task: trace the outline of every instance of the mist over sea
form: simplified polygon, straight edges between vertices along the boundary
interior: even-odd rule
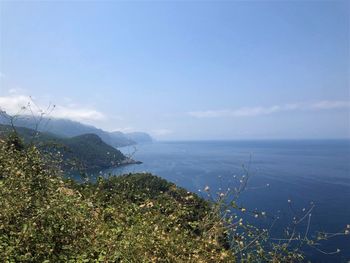
[[[117,175],[132,172],[151,172],[189,190],[205,196],[203,188],[208,185],[213,193],[224,191],[229,187],[237,186],[237,178],[244,174],[243,164],[249,171],[250,177],[247,189],[242,195],[238,203],[252,210],[257,209],[279,219],[273,231],[277,237],[281,235],[280,229],[287,227],[295,213],[302,214],[302,208],[308,209],[314,203],[315,207],[312,213],[310,235],[316,230],[331,232],[342,231],[346,225],[350,223],[350,140],[266,140],[262,141],[205,141],[161,142],[139,145],[133,158],[142,161],[142,165],[131,165],[106,171]],[[350,243],[348,237],[337,237],[323,243],[329,252],[341,249],[341,253],[332,256],[328,256],[313,249],[307,249],[307,255],[316,262],[347,262],[350,258]],[[246,216],[247,220],[256,222],[268,228],[272,220],[250,218]],[[134,152],[132,147],[120,148],[126,154]],[[292,209],[287,203],[291,199]]]

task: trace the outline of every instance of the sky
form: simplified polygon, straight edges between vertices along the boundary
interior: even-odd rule
[[[350,1],[151,1],[126,2],[112,1],[0,1],[0,108],[12,114],[28,103],[30,95],[37,106],[44,109],[49,105],[57,105],[49,116],[59,118],[67,118],[96,126],[109,131],[144,131],[161,140],[296,139],[350,138]]]

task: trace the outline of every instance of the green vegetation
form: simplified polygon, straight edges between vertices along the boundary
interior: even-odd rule
[[[48,133],[43,133],[30,129],[22,127],[16,127],[16,131],[24,141],[25,144],[33,144],[43,152],[49,153],[63,159],[62,167],[64,170],[73,169],[77,170],[94,169],[102,169],[120,165],[126,158],[120,151],[105,143],[95,134],[86,134],[69,138],[64,138]],[[0,137],[5,138],[8,134],[12,133],[12,127],[8,125],[0,125]]]
[[[183,189],[154,176],[139,174],[116,177],[106,180],[101,179],[95,184],[84,184],[80,185],[62,178],[59,169],[48,167],[47,162],[34,145],[26,148],[12,139],[0,143],[0,257],[6,262],[150,262],[205,262],[211,258],[223,261],[232,261],[227,250],[219,241],[223,234],[221,225],[212,225],[202,226],[201,222],[210,216],[208,203]]]
[[[99,178],[96,183],[86,183],[80,184],[64,178],[59,167],[60,161],[52,160],[52,155],[45,155],[33,144],[25,145],[14,133],[5,139],[0,140],[0,258],[5,262],[294,262],[304,259],[300,251],[291,249],[289,245],[290,241],[275,243],[269,240],[268,230],[260,230],[248,224],[228,210],[225,194],[220,194],[217,202],[207,201],[165,180],[150,174],[131,174],[107,179]],[[232,202],[229,208],[244,210]]]

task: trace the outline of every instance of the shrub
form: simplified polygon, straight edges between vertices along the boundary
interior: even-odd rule
[[[218,193],[216,201],[208,201],[165,180],[150,174],[130,174],[118,177],[99,178],[95,184],[87,182],[82,184],[64,178],[59,166],[62,162],[54,155],[45,155],[33,145],[24,145],[15,133],[4,140],[0,140],[0,258],[5,262],[237,262],[295,262],[304,260],[302,253],[295,247],[291,246],[291,242],[295,240],[299,242],[314,245],[313,241],[308,239],[307,231],[303,239],[293,232],[289,238],[272,241],[267,230],[258,228],[245,222],[237,216],[236,210],[247,211],[236,204],[236,198],[246,184],[249,177],[241,177],[242,184],[234,192]],[[263,212],[252,211],[256,215],[265,216]],[[310,210],[299,221],[306,218]],[[208,186],[204,191],[210,192]],[[349,225],[345,234],[350,230]]]
[[[59,169],[48,165],[53,163],[47,161],[33,145],[27,148],[17,148],[12,138],[8,141],[0,141],[0,250],[0,257],[9,262],[168,262],[232,262],[233,258],[228,250],[218,241],[219,235],[210,235],[212,230],[199,227],[209,211],[208,203],[191,193],[152,175],[129,175],[118,178],[100,179],[98,183],[80,185],[71,181],[64,180]]]

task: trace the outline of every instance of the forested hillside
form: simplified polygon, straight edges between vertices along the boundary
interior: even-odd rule
[[[22,138],[25,144],[32,144],[36,145],[38,149],[42,151],[60,155],[64,161],[61,166],[66,170],[71,169],[75,170],[80,169],[103,169],[122,164],[126,158],[120,151],[105,143],[95,134],[86,134],[69,138],[62,137],[49,133],[38,132],[31,129],[20,127],[16,127],[16,131],[21,139]],[[0,137],[4,138],[13,132],[11,126],[7,125],[0,125]]]
[[[222,198],[215,202],[205,200],[190,192],[151,174],[131,174],[107,179],[99,178],[95,184],[87,182],[80,184],[64,178],[57,162],[52,162],[52,156],[43,154],[34,144],[24,145],[19,138],[13,135],[0,140],[0,258],[5,262],[161,262],[294,262],[304,259],[299,252],[291,249],[285,244],[279,244],[268,241],[268,232],[256,228],[225,212]],[[233,204],[230,208],[238,208]]]

